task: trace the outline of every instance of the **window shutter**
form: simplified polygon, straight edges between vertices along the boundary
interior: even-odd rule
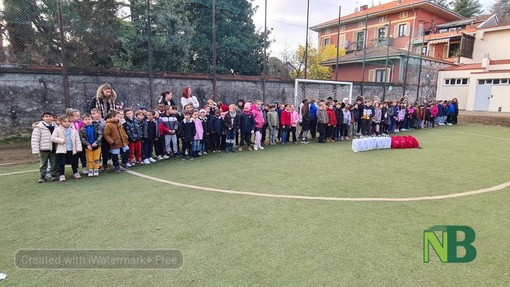
[[[448,58],[448,45],[444,45],[443,50],[443,58]]]
[[[387,68],[386,75],[386,82],[391,82],[391,68]]]
[[[373,69],[371,70],[369,70],[368,81],[370,82],[374,82],[375,80],[375,70]]]
[[[393,36],[394,38],[398,38],[399,36],[399,26],[398,24],[394,26],[394,32]]]
[[[411,33],[410,28],[410,24],[408,23],[406,23],[405,29],[406,31],[405,36],[408,37],[410,36],[410,31]]]

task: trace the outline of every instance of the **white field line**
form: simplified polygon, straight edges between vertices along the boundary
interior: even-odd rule
[[[11,162],[9,163],[0,163],[0,166],[14,165],[24,163],[26,162]]]
[[[7,176],[20,174],[33,172],[40,171],[37,169],[33,170],[28,170],[15,172],[0,174],[0,176]]]
[[[472,133],[458,131],[452,131],[454,132],[456,133],[470,135],[481,137],[483,137],[495,139],[507,141],[510,141],[510,139],[506,138],[495,137],[493,136],[483,135]],[[453,132],[451,131],[449,131],[447,132]]]
[[[427,201],[447,199],[468,196],[491,192],[498,191],[510,186],[510,181],[499,185],[483,189],[471,191],[452,194],[431,196],[400,198],[360,198],[338,197],[321,197],[309,196],[291,195],[269,194],[251,192],[247,192],[214,188],[204,187],[180,183],[154,177],[142,174],[132,171],[128,171],[130,174],[155,181],[180,187],[205,191],[221,193],[242,195],[263,197],[285,199],[313,200],[322,201],[340,201],[363,202],[400,202],[423,201]]]

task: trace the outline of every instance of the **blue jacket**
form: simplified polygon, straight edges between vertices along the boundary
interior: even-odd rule
[[[223,132],[223,121],[221,117],[217,117],[215,116],[211,118],[210,127],[210,129],[211,133],[222,134]]]
[[[239,122],[239,126],[241,133],[250,133],[255,130],[255,122],[253,113],[246,114],[243,112],[242,111]]]
[[[452,103],[451,103],[448,108],[448,115],[454,115],[456,114],[455,105]]]
[[[317,114],[318,108],[316,104],[315,103],[311,103],[309,107],[310,111],[310,119],[313,120],[317,118]]]

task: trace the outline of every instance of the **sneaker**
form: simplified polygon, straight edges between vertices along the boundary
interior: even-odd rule
[[[65,182],[66,180],[65,175],[60,175],[59,180],[61,182]]]
[[[229,149],[227,147],[225,150],[225,153],[228,153],[229,151]]]
[[[250,147],[248,147],[249,152],[250,151],[252,151],[254,150]]]
[[[183,161],[187,159],[183,156],[181,159]]]
[[[165,154],[162,158],[162,159],[166,160],[170,158],[169,156]]]
[[[83,169],[82,167],[82,174],[88,174],[89,171],[88,168],[84,167]]]
[[[126,172],[124,171],[129,171],[129,168],[126,166],[119,166],[120,171]]]
[[[153,163],[157,161],[151,157],[150,156],[147,160],[151,163]]]
[[[125,168],[129,168],[133,166],[132,164],[128,162],[128,164],[127,162],[125,166],[127,167]]]
[[[54,182],[58,181],[58,178],[56,177],[51,177],[51,181]]]
[[[157,160],[163,160],[163,158],[160,154],[158,157],[157,155]]]
[[[121,173],[120,167],[118,166],[116,167],[114,167],[114,173],[119,174],[117,173]]]
[[[46,180],[43,176],[43,178],[40,178],[38,181],[38,183],[42,183],[46,182]]]
[[[178,157],[179,159],[180,155],[179,153],[175,153],[174,155],[177,159]]]
[[[136,162],[135,161],[131,161],[130,164],[133,168],[136,164]]]
[[[241,146],[238,150],[240,152],[244,151],[243,150]]]
[[[94,170],[88,170],[88,177],[93,177],[94,175]]]
[[[255,144],[253,148],[256,152],[258,150],[258,146],[256,145]]]
[[[149,161],[149,159],[145,159],[143,162],[143,164],[148,165],[152,162]]]
[[[193,161],[194,159],[194,157],[192,156],[188,158],[190,159],[189,160]]]
[[[203,156],[204,155],[207,155],[207,152],[206,151],[202,151]]]
[[[447,123],[448,126],[452,126],[452,123]]]
[[[81,179],[81,177],[79,173],[74,173],[73,176],[74,179]],[[88,169],[87,172],[88,174]]]
[[[259,149],[261,150],[265,150],[263,149],[265,148],[259,145]]]
[[[95,177],[99,176],[99,170],[98,169],[94,169],[93,172],[93,176]]]

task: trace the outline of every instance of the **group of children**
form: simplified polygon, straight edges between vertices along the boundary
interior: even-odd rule
[[[341,102],[330,99],[326,101],[304,100],[297,108],[291,104],[264,104],[260,101],[250,102],[239,101],[237,105],[227,105],[209,100],[207,106],[197,110],[191,102],[178,111],[176,106],[161,104],[154,111],[141,106],[138,110],[129,109],[109,109],[104,120],[101,108],[93,108],[82,116],[77,109],[68,109],[65,114],[56,119],[53,114],[46,112],[42,115],[42,120],[33,125],[32,142],[32,152],[40,156],[40,174],[39,183],[45,182],[48,177],[53,181],[65,181],[65,165],[70,163],[74,179],[82,178],[77,167],[81,161],[82,173],[90,177],[98,176],[100,172],[106,169],[110,160],[114,172],[118,173],[138,164],[146,165],[173,157],[192,160],[208,153],[227,152],[263,150],[265,145],[276,145],[278,140],[284,146],[290,142],[307,144],[309,138],[318,139],[318,143],[347,140],[360,136],[378,135],[447,124],[455,124],[458,112],[456,100],[439,102],[433,101],[421,105],[409,104],[405,98],[400,102],[375,102],[358,97],[352,106],[347,98]],[[298,135],[298,127],[302,127]]]

